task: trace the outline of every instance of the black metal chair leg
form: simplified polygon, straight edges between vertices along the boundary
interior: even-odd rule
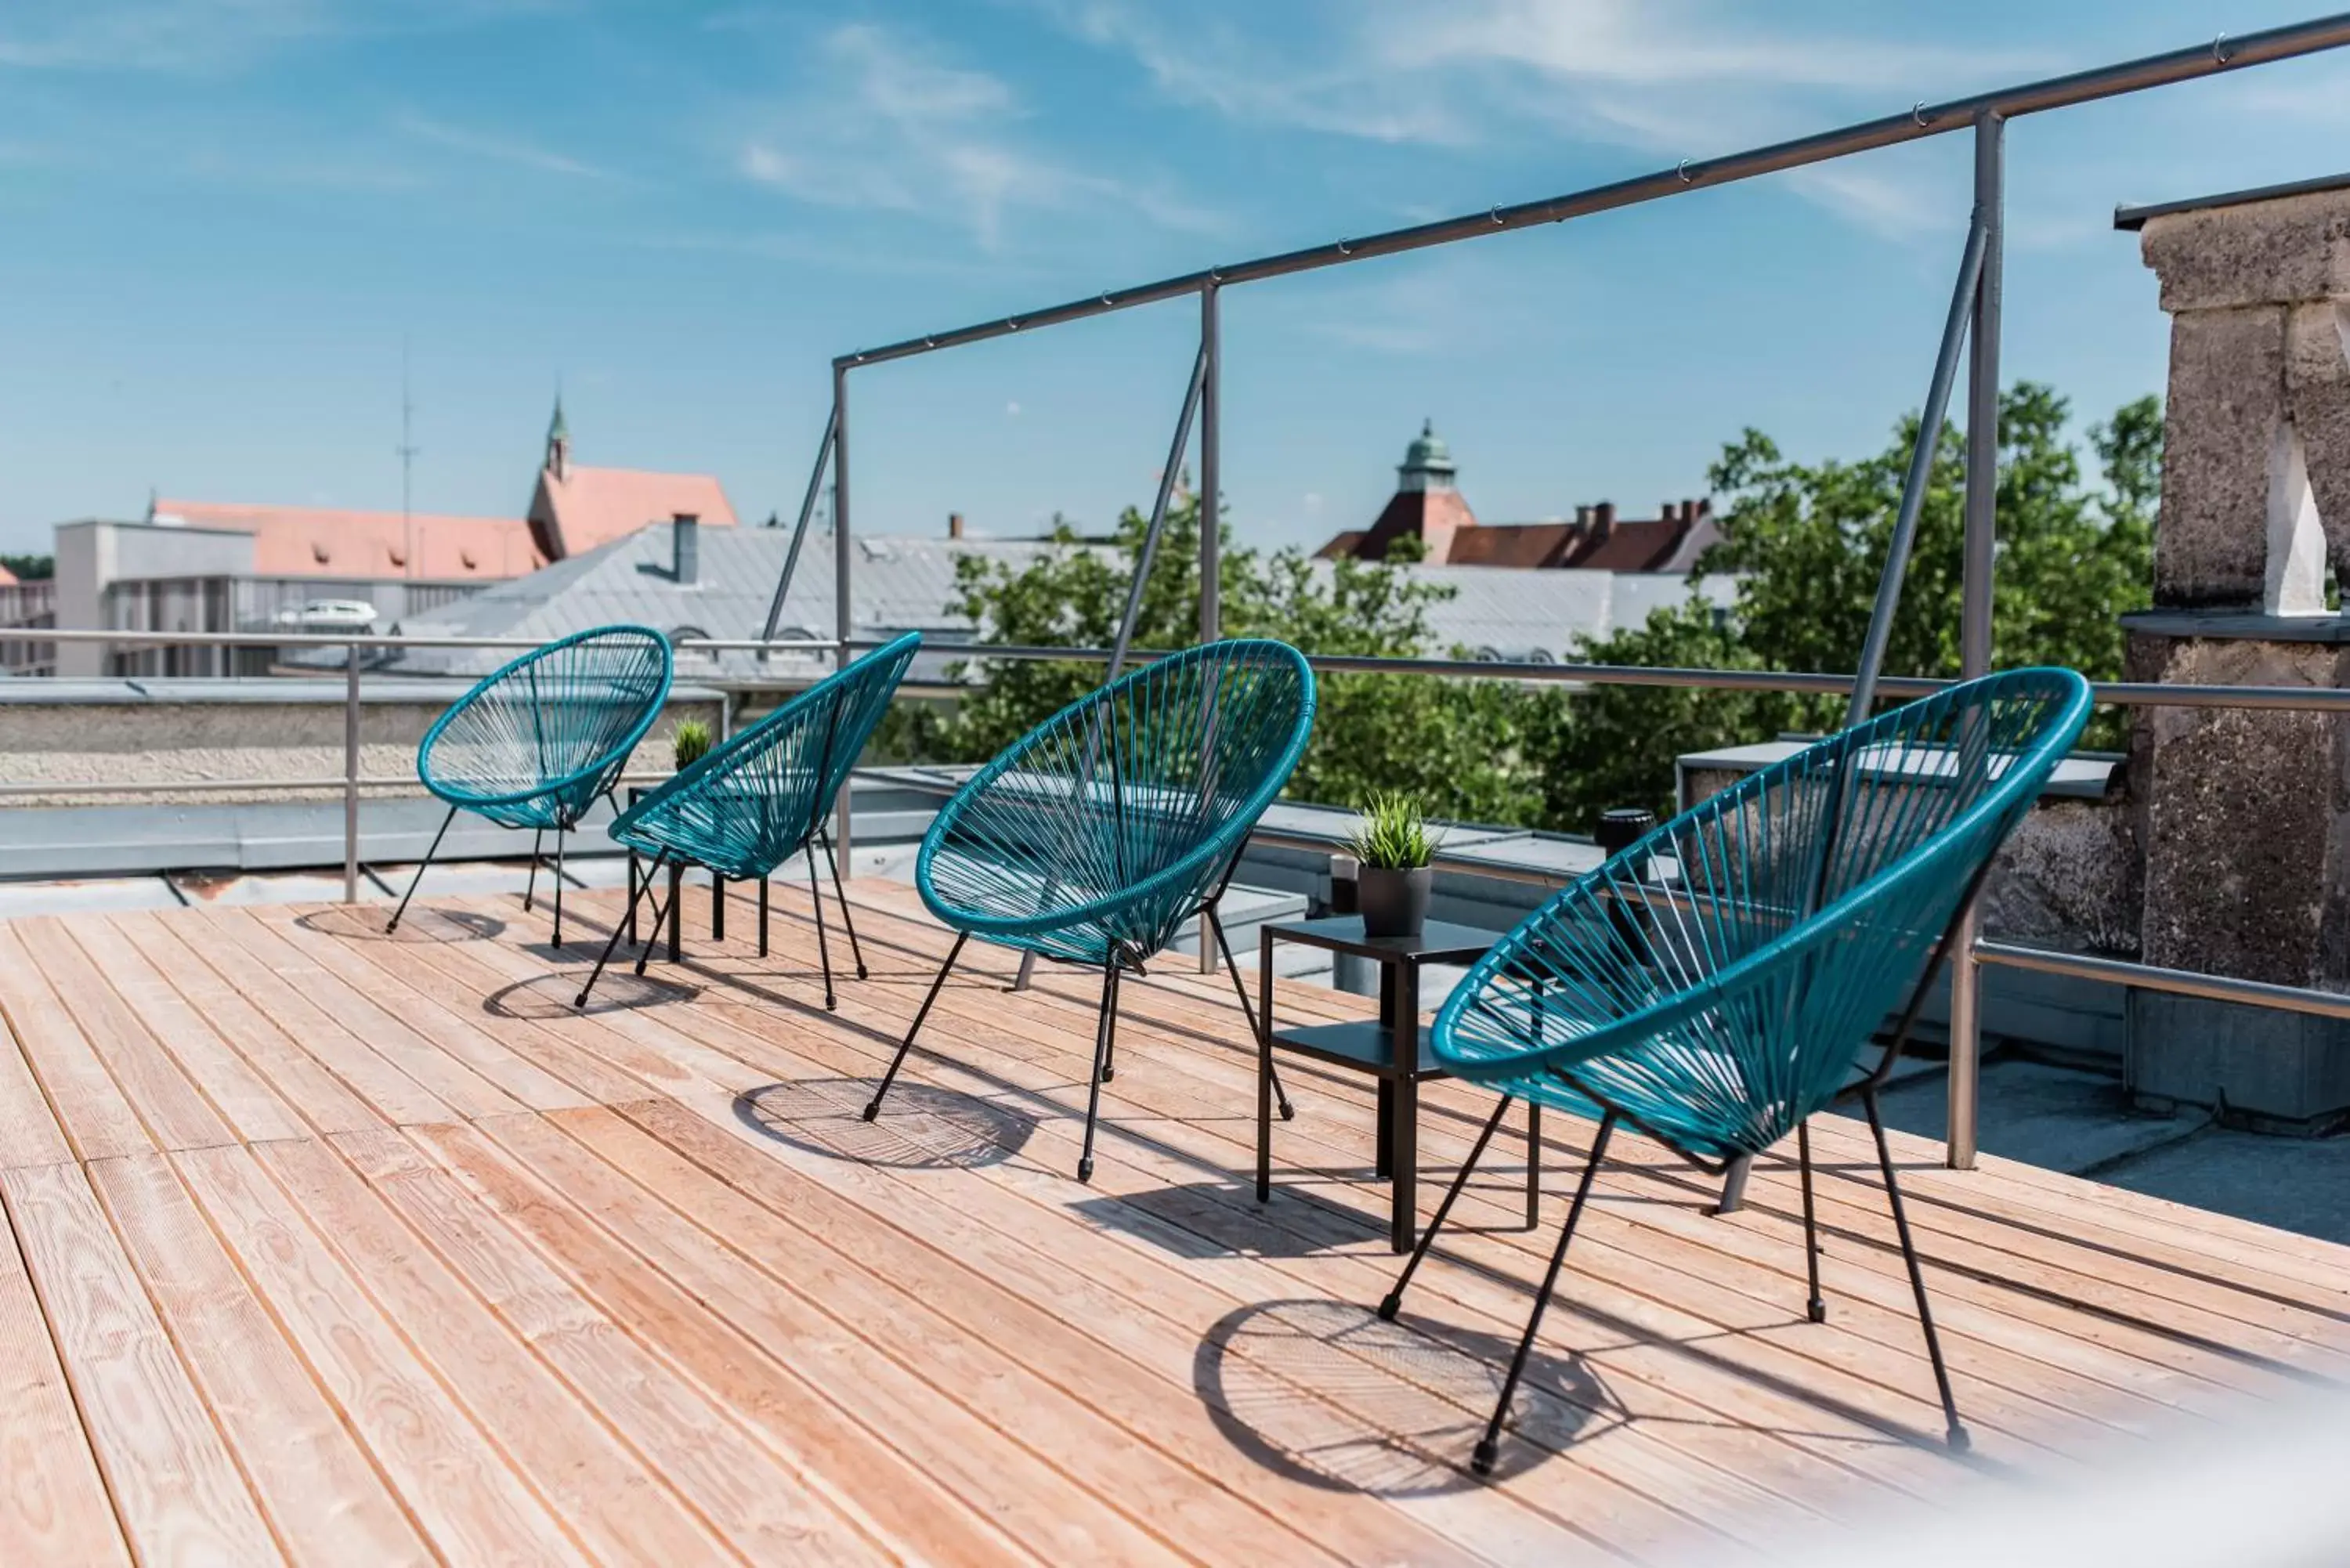
[[[536,880],[543,857],[543,838],[545,830],[541,828],[534,831],[534,843],[523,909],[525,914],[534,910]]]
[[[758,955],[764,959],[769,955],[769,925],[770,890],[768,878],[763,875],[758,883]]]
[[[725,907],[725,877],[714,869],[712,874],[712,935],[713,941],[723,941],[725,938],[724,925]]]
[[[1230,975],[1249,1022],[1252,1040],[1257,1036],[1258,1025],[1254,1008],[1251,1002],[1222,925],[1211,907],[1206,907],[1201,912],[1213,934],[1223,961],[1223,967]],[[1278,1076],[1277,1071],[1268,1067],[1272,1090],[1283,1120],[1294,1120],[1296,1113]]]
[[[1797,1137],[1809,1293],[1807,1314],[1810,1323],[1820,1324],[1826,1320],[1826,1306],[1821,1291],[1819,1264],[1820,1251],[1814,1210],[1814,1180],[1806,1120],[1798,1125]]]
[[[827,833],[820,827],[818,837],[823,846],[840,908],[842,922],[848,937],[858,976],[861,980],[868,978],[868,972],[854,927],[849,905],[847,899],[836,854]]]
[[[1580,1182],[1523,1335],[1513,1359],[1498,1401],[1485,1432],[1472,1454],[1471,1468],[1479,1476],[1490,1475],[1497,1459],[1499,1436],[1563,1266],[1564,1261],[1602,1162],[1617,1117],[1610,1110],[1599,1124],[1590,1158]]]
[[[1958,1414],[1953,1391],[1931,1314],[1921,1266],[1913,1243],[1878,1108],[1873,1084],[1862,1092],[1878,1156],[1882,1174],[1947,1421],[1947,1439],[1951,1449],[1962,1451],[1970,1448],[1971,1440]]]
[[[458,809],[452,805],[447,813],[411,884],[385,929],[388,935],[396,929],[423,875],[436,856],[443,837]]]
[[[883,1098],[889,1090],[921,1026],[968,939],[968,932],[959,933],[874,1096],[863,1113],[865,1120],[871,1122],[877,1118]]]
[[[1089,1079],[1087,1120],[1076,1176],[1081,1184],[1089,1183],[1094,1168],[1093,1153],[1099,1105],[1100,1085],[1109,1075],[1109,1056],[1113,1050],[1120,969],[1114,957],[1105,967],[1104,991],[1098,1020],[1094,1070]]]
[[[667,906],[668,917],[667,946],[669,962],[681,963],[682,887],[684,865],[681,861],[672,864],[670,869],[670,896]]]
[[[628,933],[634,930],[636,903],[639,894],[639,880],[631,873],[629,885],[629,905],[624,919],[616,922],[606,945],[575,1002],[575,1007],[584,1008],[594,985],[607,966],[613,953]],[[652,887],[652,875],[659,872],[666,857],[665,851],[653,861],[652,872],[642,879],[642,886],[647,891]]]
[[[825,1005],[829,1012],[837,1009],[828,950],[828,941],[823,910],[815,846],[810,843],[806,846],[807,867],[819,944],[819,951],[825,991]]]
[[[564,850],[568,830],[558,827],[554,876],[555,897],[554,901],[552,948],[558,951],[562,949],[562,917],[564,866]]]
[[[1378,1315],[1384,1321],[1393,1321],[1399,1311],[1404,1290],[1431,1247],[1436,1236],[1511,1105],[1511,1096],[1503,1096],[1486,1124],[1428,1226],[1422,1231],[1417,1244],[1397,1282],[1377,1307]]]
[[[665,924],[671,926],[671,961],[676,961],[674,919],[681,888],[681,864],[668,865],[668,898],[663,900],[654,888],[654,879],[660,867],[660,861],[657,859],[655,866],[648,870],[645,878],[650,921],[634,962],[634,971],[643,976],[655,946],[661,941]]]

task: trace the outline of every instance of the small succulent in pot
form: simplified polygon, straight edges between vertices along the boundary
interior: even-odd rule
[[[1363,808],[1361,819],[1347,841],[1347,852],[1359,862],[1358,904],[1367,938],[1413,938],[1423,930],[1432,890],[1432,857],[1440,841],[1427,829],[1422,805],[1416,797],[1400,792],[1376,792]]]
[[[709,753],[712,745],[713,737],[712,728],[705,721],[685,718],[677,722],[671,734],[674,765],[679,771],[682,771]]]

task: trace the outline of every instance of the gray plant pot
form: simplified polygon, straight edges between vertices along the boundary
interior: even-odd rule
[[[1407,869],[1364,866],[1358,875],[1358,903],[1367,938],[1418,937],[1424,929],[1432,891],[1433,868],[1428,866]]]

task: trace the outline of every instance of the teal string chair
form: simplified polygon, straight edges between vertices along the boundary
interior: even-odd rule
[[[1235,639],[1208,644],[1142,667],[1076,701],[1035,729],[967,782],[935,819],[917,857],[916,885],[928,909],[958,935],[864,1116],[873,1120],[967,940],[974,937],[1069,964],[1100,968],[1104,979],[1078,1180],[1090,1180],[1100,1084],[1111,1078],[1119,976],[1138,972],[1195,916],[1218,944],[1254,1031],[1254,1014],[1215,909],[1254,823],[1285,784],[1310,735],[1315,700],[1312,672],[1296,650],[1274,640]]]
[[[1513,1097],[1523,1097],[1599,1118],[1590,1157],[1473,1467],[1489,1474],[1503,1425],[1612,1133],[1620,1123],[1649,1136],[1711,1174],[1796,1135],[1813,1322],[1824,1322],[1806,1119],[1835,1101],[1856,1096],[1865,1106],[1953,1447],[1967,1447],[1879,1116],[1877,1096],[1995,855],[2081,731],[2091,707],[2087,684],[2072,670],[2033,668],[1969,681],[1846,731],[1752,776],[1667,823],[1555,896],[1475,964],[1437,1016],[1430,1048],[1447,1071],[1498,1090],[1503,1097],[1378,1314],[1388,1320]],[[1897,1006],[1902,1010],[1881,1060],[1862,1073],[1861,1055]]]
[[[426,789],[450,806],[426,856],[385,929],[395,930],[458,811],[467,810],[508,828],[534,830],[531,873],[524,908],[532,909],[544,837],[549,830],[556,834],[553,946],[562,947],[562,865],[564,840],[598,797],[608,797],[629,757],[664,705],[672,681],[671,645],[660,632],[639,626],[612,626],[571,635],[515,659],[480,681],[433,723],[418,749],[418,774]]]
[[[671,870],[668,905],[657,904],[635,970],[642,974],[655,938],[681,896],[680,869],[699,865],[717,877],[722,901],[724,878],[756,880],[759,888],[759,952],[768,949],[768,878],[786,858],[806,852],[827,1010],[837,1005],[817,875],[816,848],[828,864],[859,979],[867,974],[826,823],[827,813],[890,701],[922,639],[910,632],[824,679],[646,794],[613,823],[610,836],[634,851],[652,857],[640,891],[650,897],[664,867]],[[632,882],[628,907],[576,1001],[582,1008],[624,933],[633,926],[640,888]]]

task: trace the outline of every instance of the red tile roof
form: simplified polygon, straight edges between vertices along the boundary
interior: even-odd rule
[[[567,465],[560,476],[551,469],[542,469],[530,510],[530,525],[538,548],[551,558],[573,557],[654,522],[667,523],[677,514],[694,514],[702,525],[733,526],[738,519],[715,476]]]
[[[15,586],[18,580],[11,571],[5,566],[0,566],[0,587]]]
[[[153,508],[155,515],[174,517],[192,525],[249,533],[255,536],[255,570],[258,575],[314,577],[463,579],[498,580],[523,576],[549,563],[535,546],[525,519],[459,516],[305,507],[211,503],[158,498]]]
[[[1687,573],[1704,551],[1723,537],[1708,501],[1666,504],[1663,515],[1651,519],[1617,520],[1611,504],[1585,508],[1577,518],[1521,524],[1480,524],[1456,493],[1447,491],[1398,492],[1371,529],[1341,532],[1317,552],[1322,557],[1384,558],[1390,539],[1414,534],[1428,542],[1426,560],[1432,565],[1533,568],[1569,568],[1628,573]]]
[[[1522,567],[1555,567],[1576,539],[1576,524],[1565,521],[1510,525],[1482,525],[1460,531],[1453,537],[1447,565]]]
[[[1465,499],[1456,490],[1433,488],[1397,491],[1368,532],[1355,535],[1347,547],[1340,549],[1340,541],[1349,537],[1343,534],[1319,552],[1326,557],[1344,553],[1364,559],[1385,559],[1390,542],[1402,536],[1419,537],[1426,546],[1424,560],[1430,564],[1446,564],[1455,536],[1479,526]]]

